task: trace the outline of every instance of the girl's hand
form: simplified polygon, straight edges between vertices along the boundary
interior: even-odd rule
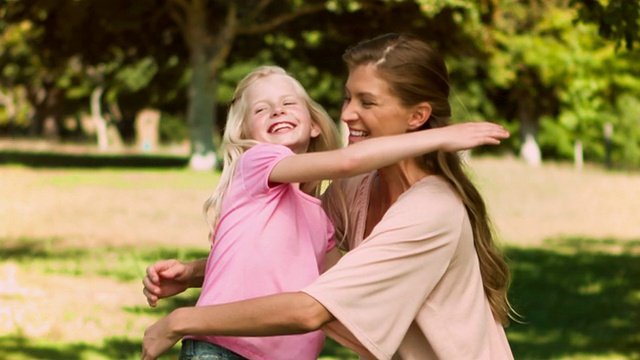
[[[192,276],[192,270],[185,263],[172,259],[170,260],[163,260],[155,263],[149,266],[146,271],[146,275],[143,281],[144,288],[143,293],[147,299],[148,304],[152,307],[156,306],[159,299],[169,297],[184,292],[189,286],[189,281]]]
[[[468,122],[464,123],[455,124],[427,131],[435,130],[441,132],[443,144],[440,150],[451,152],[469,149],[479,146],[486,145],[496,145],[500,144],[500,140],[506,139],[510,136],[509,132],[500,125],[487,122]]]

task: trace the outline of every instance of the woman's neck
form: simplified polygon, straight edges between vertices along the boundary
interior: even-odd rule
[[[419,166],[414,159],[408,159],[387,167],[378,170],[379,178],[378,191],[385,192],[387,199],[391,205],[396,201],[399,196],[407,190],[414,184],[430,174]]]
[[[386,212],[397,200],[400,196],[414,184],[430,174],[420,168],[414,160],[406,160],[387,167],[379,169],[370,189],[368,210],[364,233],[365,237],[369,235],[373,228],[382,218]]]

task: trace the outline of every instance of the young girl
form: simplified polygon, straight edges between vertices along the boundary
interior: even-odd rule
[[[225,167],[217,188],[205,205],[205,212],[211,215],[211,224],[214,228],[212,249],[204,269],[198,270],[204,277],[197,307],[221,304],[278,293],[296,291],[308,285],[339,259],[340,254],[333,239],[334,230],[319,202],[320,180],[342,178],[364,173],[392,164],[403,159],[439,149],[453,151],[484,144],[495,144],[509,135],[499,126],[486,123],[469,123],[433,130],[377,138],[340,149],[335,124],[320,106],[311,99],[300,84],[279,67],[265,66],[257,69],[244,78],[238,86],[231,104],[224,136]],[[185,336],[180,359],[192,359],[205,354],[223,354],[231,359],[317,359],[325,339],[320,330],[293,336],[245,337],[196,335]],[[417,122],[425,116],[423,107],[410,109]],[[169,290],[163,283],[163,297],[180,292],[185,288]],[[146,292],[150,305],[156,306],[156,295]],[[192,279],[201,277],[188,274]]]

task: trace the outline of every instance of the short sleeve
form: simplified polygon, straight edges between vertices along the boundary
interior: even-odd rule
[[[285,146],[265,143],[256,145],[251,148],[244,153],[240,160],[240,168],[243,185],[246,191],[253,196],[265,193],[270,190],[269,183],[269,177],[274,167],[285,157],[295,155],[292,151]]]
[[[460,200],[447,185],[409,190],[388,211],[366,240],[360,246],[348,253],[333,267],[326,272],[315,282],[302,290],[324,305],[350,333],[378,359],[391,359],[422,306],[445,272],[457,247],[466,211]]]

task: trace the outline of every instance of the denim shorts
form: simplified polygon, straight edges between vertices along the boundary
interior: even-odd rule
[[[225,348],[208,342],[195,340],[183,340],[179,358],[179,360],[248,360],[232,351]]]

